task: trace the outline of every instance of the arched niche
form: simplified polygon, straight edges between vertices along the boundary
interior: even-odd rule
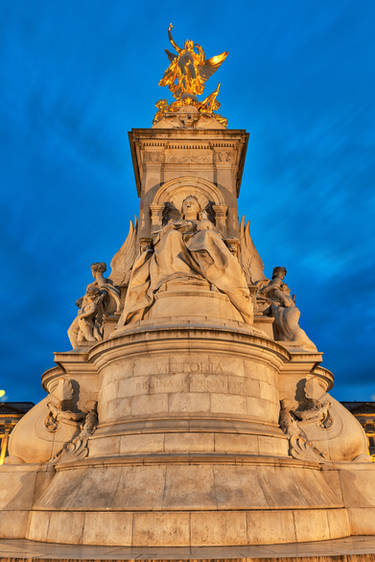
[[[212,203],[212,207],[215,213],[216,226],[225,236],[226,232],[226,223],[227,207],[221,192],[214,184],[207,180],[193,176],[184,176],[169,181],[165,183],[158,189],[150,206],[151,215],[151,219],[153,230],[160,228],[162,221],[162,214],[165,207],[166,203],[172,203],[177,209],[181,209],[182,201],[189,195],[194,195],[198,200],[203,210],[210,203]]]

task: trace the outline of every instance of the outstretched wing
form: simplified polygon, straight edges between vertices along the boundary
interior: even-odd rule
[[[209,59],[205,60],[204,64],[199,65],[199,73],[203,81],[207,81],[210,76],[212,76],[224,61],[228,55],[228,52],[224,52],[219,55],[212,57]]]
[[[176,59],[178,55],[176,55],[172,53],[167,49],[165,49],[165,51],[168,57],[170,63],[171,63]]]
[[[245,226],[245,218],[243,215],[240,225],[240,262],[244,271],[248,284],[253,284],[265,278],[264,271],[264,265],[252,241],[250,234],[250,221]]]
[[[128,235],[119,251],[116,253],[111,262],[112,273],[109,277],[113,282],[116,285],[120,287],[128,285],[131,269],[135,260],[137,252],[137,246],[136,244],[138,228],[137,218],[134,216],[134,226],[131,220]]]

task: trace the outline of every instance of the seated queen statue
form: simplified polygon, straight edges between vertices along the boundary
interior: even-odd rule
[[[231,303],[239,312],[245,323],[253,324],[253,307],[247,283],[239,261],[229,250],[220,234],[202,209],[198,200],[194,195],[189,195],[183,200],[180,218],[170,220],[155,235],[152,248],[141,254],[134,264],[130,278],[123,312],[119,321],[119,328],[136,320],[142,320],[155,301],[156,295],[160,288],[172,279],[183,279],[193,284],[195,279],[204,280],[226,295]]]

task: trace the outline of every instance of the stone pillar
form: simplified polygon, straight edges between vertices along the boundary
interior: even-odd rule
[[[150,204],[151,218],[151,226],[152,232],[153,232],[160,229],[162,225],[162,213],[165,205],[161,205],[153,204],[151,206]]]
[[[215,214],[216,222],[216,226],[223,236],[225,236],[227,232],[226,221],[227,211],[228,207],[225,205],[214,205],[213,207]]]

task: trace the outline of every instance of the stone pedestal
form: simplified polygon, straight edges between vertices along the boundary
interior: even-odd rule
[[[279,402],[278,379],[281,366],[290,358],[285,349],[250,328],[188,325],[153,327],[145,322],[135,328],[125,330],[91,349],[88,359],[96,367],[100,381],[98,400],[99,427],[89,441],[89,456],[80,462],[61,462],[51,485],[34,505],[27,537],[34,540],[75,543],[79,532],[82,544],[106,544],[135,546],[211,546],[320,540],[347,536],[350,532],[348,516],[342,498],[337,472],[323,472],[318,464],[302,462],[288,457],[288,440],[278,426]],[[71,535],[66,532],[67,523],[75,532]]]

